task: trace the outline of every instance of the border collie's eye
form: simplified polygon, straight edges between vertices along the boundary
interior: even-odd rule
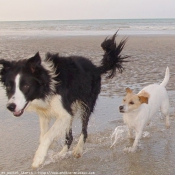
[[[132,100],[129,104],[133,105],[134,103]]]
[[[6,86],[6,90],[9,91],[11,90],[11,86]]]
[[[27,92],[29,88],[29,84],[28,86],[27,84],[23,86],[24,91]]]
[[[25,84],[23,87],[24,94],[25,93],[27,93],[29,89],[29,85]]]
[[[123,99],[123,103],[124,102],[127,100]]]
[[[24,85],[23,87],[24,89],[28,89],[29,87],[29,85]]]

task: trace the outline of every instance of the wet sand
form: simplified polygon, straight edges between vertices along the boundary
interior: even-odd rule
[[[113,79],[107,80],[103,75],[101,93],[98,99],[95,112],[92,114],[88,130],[89,136],[85,147],[83,156],[79,159],[75,159],[69,154],[63,159],[52,162],[52,153],[58,152],[61,148],[61,143],[53,150],[49,151],[44,167],[36,171],[31,170],[31,165],[33,157],[38,145],[39,133],[39,120],[35,113],[26,113],[19,118],[12,117],[12,114],[6,110],[5,106],[7,101],[4,90],[0,88],[0,111],[1,115],[0,120],[0,172],[42,172],[77,172],[93,172],[100,175],[151,175],[170,175],[175,174],[175,124],[174,119],[175,115],[174,106],[175,88],[174,84],[175,80],[174,69],[175,71],[175,36],[160,36],[130,36],[123,53],[131,56],[130,61],[124,65],[125,71],[121,74],[118,73]],[[124,133],[121,140],[110,149],[111,143],[110,137],[115,128],[118,126],[124,127],[122,116],[118,111],[118,107],[120,104],[126,87],[132,88],[136,93],[145,86],[152,83],[160,83],[164,77],[165,70],[168,65],[170,69],[170,80],[167,87],[168,93],[170,97],[170,111],[171,127],[168,131],[165,127],[165,119],[158,112],[150,126],[145,128],[149,135],[141,140],[139,149],[136,153],[130,154],[123,154],[124,147],[133,144],[126,137]],[[97,66],[103,53],[100,47],[101,42],[104,40],[105,36],[92,36],[52,37],[23,37],[19,38],[13,37],[0,37],[0,58],[7,59],[19,59],[28,58],[39,51],[42,57],[47,51],[54,52],[58,52],[62,55],[79,55],[87,57],[93,61]],[[74,147],[78,140],[79,132],[79,123],[76,119],[74,123],[74,141],[70,151]],[[123,37],[119,36],[117,42]]]

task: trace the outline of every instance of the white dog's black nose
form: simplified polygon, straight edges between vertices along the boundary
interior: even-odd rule
[[[125,108],[123,106],[119,106],[119,110],[121,111]]]
[[[8,109],[12,112],[14,112],[16,107],[16,104],[12,103],[8,104],[7,105],[7,109]]]

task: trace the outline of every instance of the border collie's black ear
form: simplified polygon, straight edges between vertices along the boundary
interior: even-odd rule
[[[34,56],[29,59],[28,58],[27,65],[31,70],[33,74],[39,66],[40,68],[41,62],[41,58],[39,54],[39,52],[37,52]]]
[[[0,59],[0,65],[2,65],[4,70],[8,70],[11,66],[11,62],[9,61],[3,60],[5,59]]]

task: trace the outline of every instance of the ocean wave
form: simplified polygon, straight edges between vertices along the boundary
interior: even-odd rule
[[[0,29],[1,35],[9,33],[22,32],[31,33],[28,31],[37,32],[47,32],[56,33],[58,34],[63,32],[70,33],[75,33],[75,34],[79,32],[82,33],[94,33],[98,32],[101,33],[105,33],[111,31],[117,31],[118,29],[123,32],[125,32],[132,33],[137,31],[138,33],[141,32],[145,31],[145,33],[153,32],[158,31],[159,34],[162,31],[166,32],[170,31],[170,33],[175,33],[175,19],[171,19],[167,20],[163,19],[162,20],[158,19],[156,20],[81,20],[53,21],[34,21],[12,22],[0,22]]]

